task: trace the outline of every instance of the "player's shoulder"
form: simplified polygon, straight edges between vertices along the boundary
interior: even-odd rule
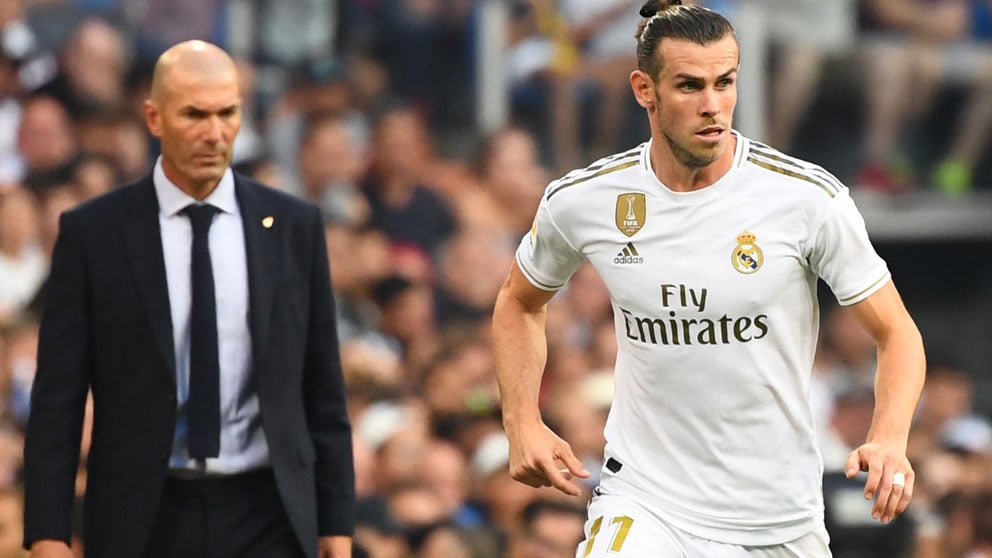
[[[805,194],[812,194],[821,199],[831,199],[847,191],[847,187],[834,175],[818,164],[792,156],[765,144],[754,140],[748,140],[744,163],[747,168],[765,178],[772,177],[774,184],[781,185],[788,190],[784,193]]]
[[[636,170],[642,161],[642,154],[647,144],[643,143],[633,148],[602,158],[583,168],[572,170],[549,184],[544,195],[545,200],[550,202],[553,198],[560,200],[568,198],[586,200],[590,199],[590,194],[596,192],[603,184],[615,182],[624,172]],[[629,177],[623,177],[622,181],[629,182]]]

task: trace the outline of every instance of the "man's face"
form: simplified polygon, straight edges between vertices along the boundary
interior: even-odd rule
[[[728,144],[732,123],[732,117],[737,98],[736,81],[739,62],[739,48],[733,36],[729,35],[719,41],[703,46],[687,40],[663,39],[659,45],[656,55],[661,57],[663,65],[654,90],[656,106],[656,124],[678,160],[689,168],[705,167],[719,158]]]
[[[151,132],[161,140],[163,166],[168,178],[188,192],[208,192],[215,186],[231,163],[234,141],[241,124],[241,102],[236,71],[222,72],[205,78],[175,67],[168,77],[168,84],[160,97],[146,103],[146,115]]]

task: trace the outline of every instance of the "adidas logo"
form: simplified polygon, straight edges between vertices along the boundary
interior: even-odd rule
[[[624,265],[629,264],[640,264],[644,262],[644,258],[639,254],[632,242],[628,242],[622,251],[617,254],[613,261],[616,264]]]

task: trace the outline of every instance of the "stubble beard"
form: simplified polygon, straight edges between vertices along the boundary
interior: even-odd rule
[[[719,158],[719,153],[708,155],[702,155],[694,152],[681,144],[667,132],[661,131],[673,154],[680,163],[690,169],[699,169],[708,166]],[[663,118],[662,113],[662,102],[660,96],[656,90],[655,95],[655,99],[657,114],[659,121]]]
[[[678,143],[673,137],[666,132],[662,132],[673,154],[679,162],[688,168],[693,169],[703,168],[711,164],[719,158],[719,154],[705,155],[696,153]]]

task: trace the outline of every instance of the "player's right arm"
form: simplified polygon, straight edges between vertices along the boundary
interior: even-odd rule
[[[498,294],[493,314],[493,340],[497,378],[501,395],[503,422],[510,446],[509,464],[511,476],[516,480],[534,487],[552,486],[569,495],[578,496],[581,492],[569,479],[573,476],[587,478],[590,474],[576,457],[567,443],[548,428],[541,417],[539,406],[539,395],[541,380],[547,359],[547,343],[545,333],[547,305],[556,292],[538,289],[524,276],[515,260],[509,275]]]

